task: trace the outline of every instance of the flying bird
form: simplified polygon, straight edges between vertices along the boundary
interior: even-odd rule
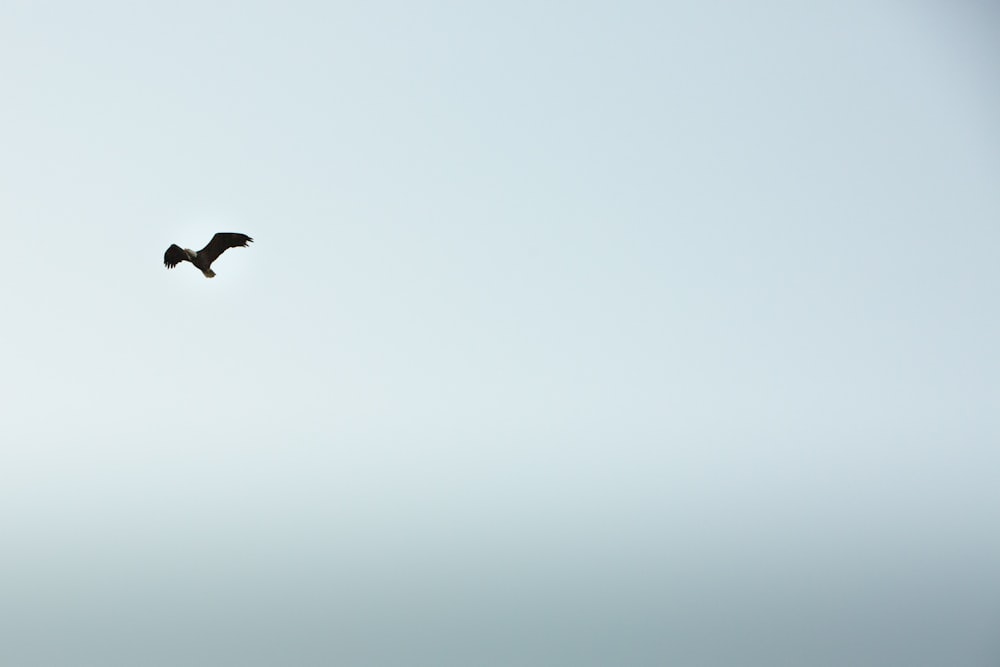
[[[210,268],[212,263],[226,250],[233,247],[247,247],[248,243],[253,241],[252,237],[239,233],[216,233],[208,244],[198,252],[172,244],[164,254],[164,264],[168,269],[174,267],[182,261],[188,261],[201,270],[205,278],[213,278],[216,274]]]

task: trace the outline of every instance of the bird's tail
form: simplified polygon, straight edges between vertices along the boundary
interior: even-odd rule
[[[217,274],[209,268],[210,269],[204,269],[202,270],[203,274],[206,278],[214,278]]]

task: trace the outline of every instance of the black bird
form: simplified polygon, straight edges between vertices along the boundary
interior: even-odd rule
[[[252,237],[239,233],[216,233],[206,246],[197,252],[172,244],[164,254],[164,264],[168,269],[174,267],[182,261],[189,261],[200,270],[206,278],[213,278],[216,274],[210,268],[212,263],[226,250],[233,247],[247,247],[248,243],[253,241]]]

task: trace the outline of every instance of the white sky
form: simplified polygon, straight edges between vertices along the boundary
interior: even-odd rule
[[[0,636],[0,663],[15,665],[351,665],[973,664],[997,657],[1000,388],[997,246],[1000,241],[1000,15],[986,3],[812,2],[201,3],[5,2],[0,9],[0,236],[4,243],[0,381]],[[167,272],[161,254],[172,243],[198,249],[217,231],[247,232],[256,243],[223,255],[210,282],[188,264]]]

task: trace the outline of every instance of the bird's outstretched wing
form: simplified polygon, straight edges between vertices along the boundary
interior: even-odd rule
[[[182,261],[190,261],[183,249],[175,244],[172,244],[165,253],[164,258],[164,265],[168,268],[173,268]]]
[[[252,237],[239,233],[216,233],[208,244],[198,252],[199,257],[204,257],[209,265],[213,262],[226,250],[233,247],[246,247],[248,243],[253,241]]]

